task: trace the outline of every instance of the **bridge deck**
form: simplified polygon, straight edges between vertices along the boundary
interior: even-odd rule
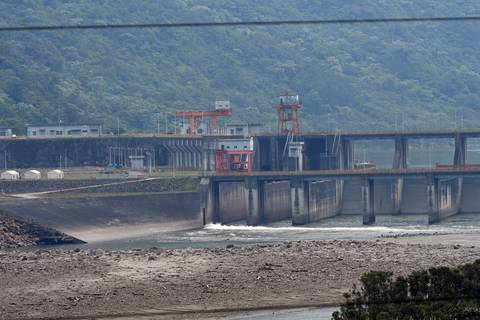
[[[260,171],[249,173],[216,173],[206,174],[205,176],[211,177],[217,180],[242,180],[249,177],[254,177],[263,180],[288,180],[294,178],[313,179],[347,179],[363,177],[367,178],[372,177],[378,178],[425,177],[434,176],[440,178],[467,177],[472,176],[476,177],[480,176],[480,168],[407,168],[405,169],[376,169],[354,170],[321,170],[297,172],[285,171]]]

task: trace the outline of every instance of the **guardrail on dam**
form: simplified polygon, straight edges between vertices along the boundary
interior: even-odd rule
[[[461,212],[470,213],[479,211],[480,199],[477,195],[480,190],[480,169],[392,169],[390,170],[343,170],[310,171],[298,173],[290,172],[255,172],[251,174],[218,174],[203,179],[202,210],[206,220],[218,223],[227,223],[245,219],[248,225],[258,225],[291,218],[293,225],[303,225],[340,214],[354,214],[363,215],[363,224],[373,224],[377,215],[399,215],[422,214],[428,215],[430,223],[434,223]]]

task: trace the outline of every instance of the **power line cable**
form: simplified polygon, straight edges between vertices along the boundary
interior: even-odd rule
[[[402,18],[379,18],[357,19],[326,19],[304,20],[283,20],[261,21],[202,22],[155,23],[133,24],[97,24],[75,25],[16,26],[12,27],[0,27],[0,32],[44,31],[69,30],[115,29],[119,29],[136,28],[140,29],[149,28],[194,28],[217,27],[257,26],[273,26],[296,25],[324,25],[347,24],[367,24],[390,23],[404,23],[427,22],[453,22],[480,21],[480,16],[446,16],[444,17],[424,17]]]

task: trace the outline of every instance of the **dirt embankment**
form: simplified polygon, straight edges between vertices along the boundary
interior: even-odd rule
[[[480,258],[480,247],[454,245],[397,243],[386,240],[373,241],[319,241],[213,249],[162,250],[154,249],[140,251],[92,251],[74,250],[70,251],[0,252],[0,319],[48,319],[53,316],[68,318],[74,316],[97,317],[101,315],[119,316],[149,314],[227,309],[232,310],[280,306],[285,307],[338,304],[342,301],[342,294],[350,289],[363,273],[373,270],[389,270],[398,275],[435,266],[453,266],[473,261]],[[191,315],[184,318],[196,319]]]
[[[53,244],[67,244],[84,243],[77,239],[52,229],[43,227],[35,223],[16,218],[0,213],[0,249],[8,249],[40,244],[46,245]]]

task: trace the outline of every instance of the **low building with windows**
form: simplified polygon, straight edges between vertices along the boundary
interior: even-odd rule
[[[73,137],[96,136],[100,136],[102,133],[102,125],[90,124],[79,125],[75,124],[60,124],[58,125],[31,125],[27,126],[27,137],[48,137],[52,138],[57,137]]]
[[[254,135],[260,134],[263,128],[263,125],[259,123],[241,123],[234,122],[226,124],[226,135],[242,136],[246,137]]]
[[[12,128],[0,127],[0,138],[7,137],[11,137],[13,136],[13,132]]]

